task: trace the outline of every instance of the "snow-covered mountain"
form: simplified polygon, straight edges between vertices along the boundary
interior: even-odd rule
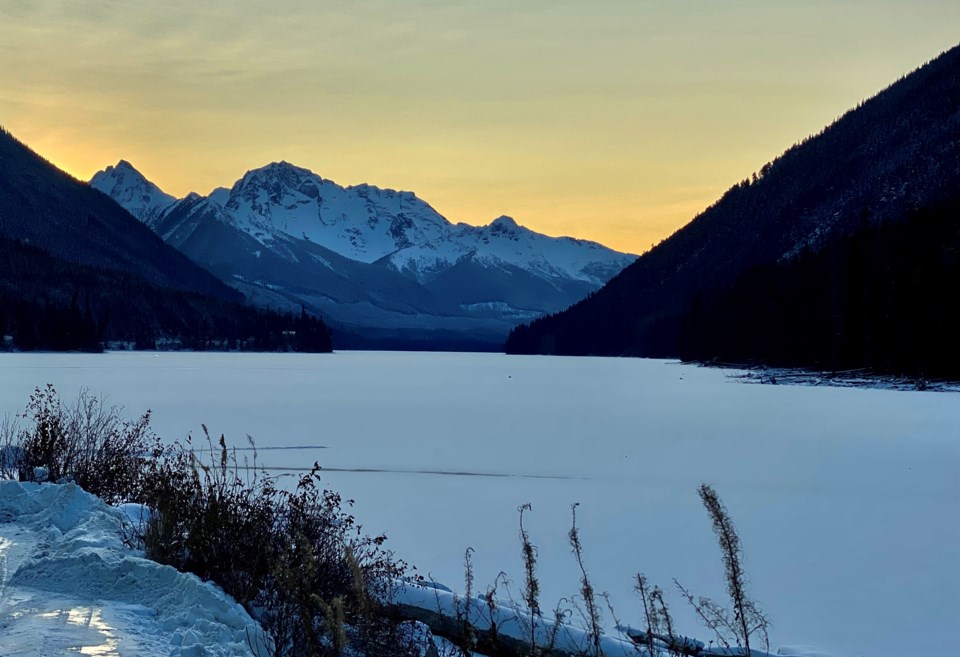
[[[129,212],[149,226],[156,221],[163,212],[178,200],[173,196],[165,193],[147,179],[126,160],[121,159],[115,166],[110,166],[94,175],[89,182],[91,186],[110,196]]]
[[[310,171],[285,162],[278,162],[247,172],[228,192],[212,195],[222,205],[232,218],[234,225],[266,244],[273,237],[279,233],[313,242],[354,260],[370,263],[397,250],[440,237],[450,230],[450,223],[426,203],[410,192],[402,192],[365,185],[342,187]]]
[[[458,224],[438,237],[395,251],[388,256],[390,262],[401,271],[408,272],[423,282],[428,281],[432,274],[445,270],[465,258],[469,258],[492,267],[516,267],[546,279],[568,279],[600,286],[634,260],[634,256],[616,252],[595,242],[566,237],[554,238],[536,232],[519,225],[512,217],[502,216],[485,226]]]
[[[636,258],[590,241],[545,236],[520,226],[510,217],[500,217],[485,227],[451,223],[415,194],[367,185],[343,187],[306,169],[279,161],[248,172],[229,188],[217,188],[206,197],[193,193],[178,201],[167,195],[123,161],[95,175],[90,182],[156,231],[165,240],[261,304],[306,305],[362,335],[377,334],[387,339],[400,334],[419,340],[427,333],[454,342],[479,339],[490,344],[500,341],[513,324],[565,308],[597,289]]]

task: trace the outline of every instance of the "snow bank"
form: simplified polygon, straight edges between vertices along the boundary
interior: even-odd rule
[[[0,643],[4,654],[41,655],[67,653],[96,648],[109,654],[230,657],[252,655],[247,638],[262,642],[263,634],[244,609],[214,585],[148,560],[123,544],[125,528],[129,529],[134,509],[117,510],[72,484],[56,485],[1,481],[0,486],[0,563],[5,564],[0,585],[0,625],[5,631]]]

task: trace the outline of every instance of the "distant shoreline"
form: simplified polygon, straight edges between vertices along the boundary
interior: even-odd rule
[[[725,363],[705,361],[692,361],[684,364],[721,369],[727,378],[743,383],[753,384],[819,386],[882,389],[906,391],[960,392],[960,381],[919,377],[899,376],[881,373],[865,368],[830,372],[803,368],[773,367],[755,364]],[[736,370],[736,373],[728,373],[727,370]]]

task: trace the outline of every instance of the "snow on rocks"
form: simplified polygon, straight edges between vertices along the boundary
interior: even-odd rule
[[[356,261],[371,263],[387,257],[396,269],[408,272],[422,282],[431,274],[453,267],[463,258],[473,259],[489,267],[516,267],[544,279],[576,280],[598,287],[636,259],[635,255],[617,252],[593,241],[543,235],[521,226],[512,217],[500,216],[484,227],[451,222],[413,193],[364,184],[344,187],[309,170],[281,160],[247,172],[229,188],[217,188],[206,197],[192,194],[179,201],[164,193],[125,160],[92,176],[90,184],[110,196],[147,225],[157,229],[163,217],[179,205],[198,216],[215,216],[221,222],[234,226],[282,256],[286,239],[307,240]]]
[[[248,641],[263,641],[262,632],[245,610],[216,586],[147,559],[124,545],[123,536],[132,519],[142,517],[143,508],[114,509],[72,484],[56,485],[0,481],[0,655],[24,657],[76,654],[200,656],[227,657],[252,655]]]
[[[553,237],[541,234],[519,225],[510,217],[502,216],[485,226],[476,226],[460,223],[434,239],[399,249],[389,255],[389,260],[398,270],[409,272],[422,282],[432,274],[454,266],[465,258],[493,268],[515,267],[547,280],[571,280],[584,282],[599,287],[635,260],[636,256],[615,251],[595,242],[567,237]]]
[[[114,166],[108,166],[105,170],[97,172],[89,181],[92,187],[110,196],[139,220],[151,226],[160,218],[164,211],[176,202],[176,198],[163,192],[154,184],[148,180],[126,160],[121,160]]]

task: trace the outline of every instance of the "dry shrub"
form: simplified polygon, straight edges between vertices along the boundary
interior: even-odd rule
[[[122,408],[109,405],[82,389],[73,405],[64,405],[52,385],[48,384],[44,389],[36,388],[25,411],[14,420],[7,419],[0,429],[0,440],[3,444],[0,460],[0,476],[27,481],[73,482],[111,504],[141,497],[146,465],[161,452],[159,440],[149,430],[150,411],[132,422],[123,419]]]

